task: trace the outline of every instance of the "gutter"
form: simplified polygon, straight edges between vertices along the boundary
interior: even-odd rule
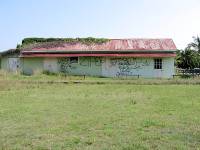
[[[23,51],[20,53],[25,54],[111,54],[115,53],[118,54],[122,54],[139,53],[174,53],[177,51],[175,50],[125,50],[121,51],[111,50],[110,51],[104,50],[86,51],[81,51],[73,50],[75,51],[69,50],[71,51],[57,50],[33,50],[29,51]]]

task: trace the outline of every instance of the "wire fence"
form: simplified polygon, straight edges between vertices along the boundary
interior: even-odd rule
[[[200,76],[200,68],[190,69],[182,69],[178,68],[176,70],[176,74],[172,76],[174,77],[176,76],[189,77],[193,77]]]

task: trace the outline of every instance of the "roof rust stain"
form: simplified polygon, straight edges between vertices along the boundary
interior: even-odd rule
[[[108,41],[108,42],[100,44],[94,44],[88,45],[80,43],[68,43],[64,42],[52,43],[43,43],[35,46],[30,49],[33,50],[62,50],[66,51],[71,50],[85,51],[102,50],[111,50],[109,51],[116,50],[122,51],[125,50],[175,50],[177,49],[175,44],[172,39],[112,39]]]

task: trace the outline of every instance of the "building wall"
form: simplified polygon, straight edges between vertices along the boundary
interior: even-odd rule
[[[21,61],[19,57],[17,56],[19,55],[14,54],[13,55],[9,55],[1,57],[1,64],[0,62],[1,67],[0,68],[3,70],[14,72],[17,71],[21,71]]]
[[[139,75],[142,77],[149,78],[154,77],[163,78],[161,77],[167,78],[171,78],[174,73],[174,58],[163,58],[163,64],[162,69],[154,69],[154,59],[152,58],[104,58],[104,60],[102,64],[102,75],[107,77],[124,76],[130,76]]]
[[[54,73],[60,72],[59,71],[60,69],[59,68],[58,59],[56,58],[44,58],[43,63],[43,69],[44,71],[48,71]]]
[[[69,74],[76,75],[86,75],[99,76],[103,75],[101,74],[102,70],[102,58],[98,57],[79,57],[78,62],[79,63],[74,63],[69,61],[71,60],[68,58],[58,60],[59,65],[60,69],[59,70],[63,72],[65,72]],[[61,60],[65,62],[65,64],[61,64],[63,63],[59,60]],[[65,67],[60,67],[60,66],[64,66]]]
[[[4,70],[8,70],[8,58],[6,57],[2,57],[1,60],[1,69]]]
[[[75,75],[82,75],[101,76],[110,77],[125,76],[129,76],[140,75],[141,77],[150,78],[156,77],[165,78],[171,78],[174,73],[174,58],[163,58],[163,65],[162,69],[154,69],[154,59],[152,58],[133,58],[103,57],[105,58],[99,57],[79,57],[79,59],[77,63],[71,62],[69,58],[21,58],[21,69],[24,74],[28,74],[29,75],[40,72],[44,71],[48,71],[56,73],[60,72],[64,72],[68,74]],[[9,70],[8,61],[8,57],[2,57],[1,64],[1,68],[5,70]]]
[[[84,75],[99,76],[103,75],[101,73],[102,68],[101,63],[101,58],[93,57],[80,57],[78,61],[78,63],[74,63],[70,62],[69,58],[22,58],[23,65],[23,73],[28,75],[33,74],[38,72],[47,71],[55,73],[62,72],[73,75]]]
[[[161,77],[167,78],[171,78],[174,73],[174,58],[163,58],[163,64],[162,69],[154,69],[154,59],[152,58],[114,58],[106,57],[108,58],[96,57],[80,57],[78,63],[71,63],[69,59],[69,58],[64,59],[64,62],[66,62],[64,69],[65,69],[66,73],[76,75],[83,75],[102,76],[109,77],[126,76],[130,76],[139,75],[146,78],[148,77],[150,78],[154,77],[163,78]],[[61,69],[56,69],[59,70],[63,70]]]
[[[162,68],[163,73],[162,77],[166,78],[170,78],[171,77],[172,79],[172,75],[176,74],[175,73],[175,64],[174,66],[175,62],[175,59],[173,58],[164,58],[163,61],[163,70]]]
[[[31,75],[36,73],[40,73],[40,72],[44,71],[44,66],[43,68],[44,61],[43,63],[44,59],[42,58],[21,58],[22,64],[22,71],[24,74]]]

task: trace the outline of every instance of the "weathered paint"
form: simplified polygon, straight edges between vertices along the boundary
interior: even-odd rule
[[[86,75],[97,76],[101,76],[102,68],[101,66],[102,62],[101,63],[102,58],[96,57],[79,57],[78,63],[71,63],[68,58],[66,61],[67,61],[66,66],[66,71],[68,74],[77,75]]]
[[[54,73],[59,72],[58,61],[58,59],[56,58],[44,58],[44,62],[43,67],[44,67],[44,71],[48,71]]]
[[[44,71],[43,62],[43,58],[22,58],[22,71],[24,74],[31,75],[35,73]]]
[[[163,61],[163,66],[162,73],[163,71],[162,77],[165,78],[172,78],[172,77],[175,73],[175,68],[174,63],[175,65],[175,59],[170,57],[171,58],[164,58]]]
[[[16,57],[14,58],[8,58],[8,67],[9,71],[14,72],[20,70],[20,58]]]
[[[67,59],[67,63],[66,72],[69,74],[76,75],[80,75],[103,76],[107,77],[126,76],[131,76],[140,75],[141,77],[150,78],[156,77],[171,78],[174,73],[174,57],[172,57],[162,58],[163,62],[163,66],[162,69],[154,69],[154,58],[150,58],[122,57],[79,57],[79,59],[78,63],[71,63],[67,57],[66,61]],[[56,73],[61,71],[59,60],[61,58],[57,57],[59,58],[20,58],[20,64],[21,68],[20,68],[24,74],[30,74],[30,75],[38,72],[47,71]],[[12,71],[13,71],[9,64],[9,60],[18,59],[17,57],[13,56],[10,56],[6,57],[2,57],[1,60],[1,68],[5,70]]]
[[[157,77],[162,78],[171,78],[174,73],[174,58],[163,58],[163,62],[162,69],[154,69],[154,59],[150,58],[129,58],[103,57],[105,58],[99,57],[79,57],[79,59],[78,63],[71,63],[67,57],[66,61],[66,65],[65,69],[67,74],[78,75],[82,75],[103,76],[107,77],[128,76],[132,76],[139,75],[140,77],[151,78]],[[49,70],[47,66],[46,69],[47,70],[51,72],[61,71],[60,67],[59,65],[61,64],[56,65],[57,60],[48,58],[46,63],[50,65],[53,61],[53,66],[52,64]],[[47,63],[51,61],[51,63]]]
[[[110,58],[108,57],[104,59],[104,63],[102,65],[102,75],[107,77],[126,76],[135,76],[139,75],[140,77],[151,78],[155,77],[164,78],[171,78],[174,73],[174,58],[163,58],[163,65],[162,69],[154,69],[154,59],[150,58]]]
[[[127,76],[131,76],[140,75],[140,77],[149,78],[159,77],[166,78],[171,78],[174,73],[174,59],[173,57],[163,58],[162,57],[163,63],[162,69],[154,69],[154,58],[146,58],[124,57],[79,57],[78,63],[73,63],[69,61],[69,58],[66,58],[66,72],[67,74],[76,75],[80,75],[103,76],[108,77]],[[38,72],[47,71],[57,73],[62,71],[60,66],[59,61],[62,58],[21,58],[21,69],[24,74],[28,74],[30,75]],[[9,65],[8,61],[10,57],[3,57],[1,61],[1,68],[5,70],[9,70]]]
[[[2,57],[1,60],[1,69],[4,70],[13,72],[17,71],[21,71],[21,61],[19,57],[15,55],[7,55],[9,56]]]
[[[1,69],[4,70],[8,70],[8,58],[6,57],[2,57],[1,60]]]

